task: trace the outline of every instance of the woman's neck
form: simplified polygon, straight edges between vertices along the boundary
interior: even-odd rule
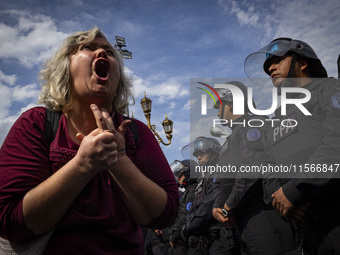
[[[96,121],[92,112],[90,108],[90,106],[86,107],[77,107],[76,105],[72,105],[72,107],[68,107],[68,109],[64,111],[65,116],[67,121],[67,126],[69,134],[73,141],[74,141],[79,144],[80,142],[76,137],[77,133],[80,133],[86,136],[87,135],[97,128]]]
[[[87,100],[74,100],[73,101],[71,97],[68,106],[64,108],[64,113],[66,117],[67,121],[68,128],[69,134],[75,142],[79,142],[75,135],[78,133],[80,133],[86,136],[87,135],[97,128],[96,120],[90,107],[91,103],[87,102]],[[112,107],[106,107],[103,105],[97,104],[98,108],[105,108],[108,112],[112,112]]]

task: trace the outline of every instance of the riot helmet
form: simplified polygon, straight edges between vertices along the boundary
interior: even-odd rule
[[[198,137],[194,140],[194,147],[193,154],[196,158],[201,151],[201,153],[205,153],[209,150],[218,155],[220,155],[219,154],[221,150],[221,146],[219,142],[214,138]]]
[[[222,102],[221,115],[222,119],[224,115],[224,105],[230,103],[232,104],[233,102],[233,96],[232,92],[229,89],[220,88],[216,89],[216,90]],[[227,84],[233,85],[235,86],[241,90],[245,98],[244,97],[244,102],[247,102],[248,93],[247,92],[247,87],[244,83],[237,81],[231,81],[226,83]],[[245,104],[245,112],[249,112],[249,110],[247,104]],[[219,109],[219,103],[218,103],[214,105],[214,109],[215,108]],[[253,104],[255,108],[256,106],[253,98]],[[217,102],[219,102],[218,99]]]
[[[279,38],[274,40],[268,45],[267,50],[266,59],[263,65],[263,70],[270,76],[269,70],[271,59],[275,56],[283,56],[289,52],[295,53],[296,54],[307,60],[309,65],[318,65],[314,68],[317,73],[311,73],[311,77],[327,77],[327,73],[320,60],[310,45],[300,40],[294,40],[290,38]],[[295,67],[295,62],[294,65]]]
[[[247,75],[252,81],[255,78],[259,78],[258,73],[260,70],[259,65],[261,65],[266,74],[270,76],[269,68],[274,57],[281,57],[289,53],[293,54],[290,69],[287,78],[292,78],[295,76],[293,75],[296,61],[298,57],[305,59],[308,63],[308,66],[311,77],[320,78],[327,77],[327,72],[312,47],[303,41],[289,38],[277,38],[267,45],[254,53],[250,54],[246,59],[244,64],[244,68]]]
[[[183,187],[196,181],[196,179],[194,178],[190,178],[190,169],[193,168],[194,168],[199,165],[193,160],[191,160],[187,159],[182,161],[176,160],[170,164],[171,169],[176,179],[182,175],[182,173],[185,177],[184,181],[183,182]]]
[[[221,148],[222,148],[220,143],[214,138],[209,138],[201,136],[199,137],[198,137],[193,141],[186,145],[182,147],[181,152],[182,156],[185,158],[189,158],[194,159],[196,160],[199,153],[205,153],[210,150],[213,154],[217,156],[220,154]]]
[[[221,88],[217,88],[219,89],[216,89],[220,97],[222,102],[228,102],[232,103],[233,101],[233,96],[230,90]],[[230,84],[235,86],[239,88],[242,92],[245,97],[247,97],[247,89],[246,85],[241,82],[237,81],[231,81],[226,83],[226,84]],[[215,108],[217,108],[216,105]]]

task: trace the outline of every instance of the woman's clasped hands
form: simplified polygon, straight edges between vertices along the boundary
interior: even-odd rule
[[[76,157],[78,158],[78,163],[86,173],[92,174],[94,175],[101,172],[110,170],[111,174],[116,168],[116,163],[120,157],[126,156],[125,147],[125,136],[128,126],[131,122],[131,120],[124,120],[120,125],[116,131],[113,121],[106,109],[100,108],[93,103],[90,107],[96,120],[97,128],[95,129],[86,136],[78,132],[76,136],[81,143]]]

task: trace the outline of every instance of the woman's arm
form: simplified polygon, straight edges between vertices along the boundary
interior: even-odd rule
[[[167,195],[164,189],[148,178],[139,170],[129,158],[126,155],[119,158],[117,162],[117,167],[113,170],[109,170],[112,176],[123,200],[130,214],[137,223],[141,225],[146,225],[156,218],[160,216],[164,210],[167,202]]]
[[[141,225],[147,225],[155,219],[159,217],[165,212],[160,221],[156,220],[156,226],[152,224],[154,228],[160,228],[165,226],[167,222],[169,222],[176,211],[178,204],[178,189],[174,178],[168,163],[165,158],[157,142],[151,132],[140,132],[136,158],[136,165],[125,153],[125,136],[130,120],[124,120],[116,130],[113,122],[110,116],[106,110],[93,106],[92,110],[97,121],[97,126],[105,130],[108,130],[114,134],[118,149],[118,160],[116,166],[109,170],[113,178],[123,200],[130,214],[137,223]]]

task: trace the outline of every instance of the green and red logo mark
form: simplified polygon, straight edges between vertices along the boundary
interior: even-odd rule
[[[207,103],[206,94],[202,94],[201,97],[202,101],[201,109],[201,113],[202,115],[206,115],[207,113]],[[220,103],[221,106],[222,104],[222,103],[221,99],[219,95],[215,89],[209,85],[201,82],[196,82],[198,83],[205,86],[211,90],[217,97]],[[215,98],[210,91],[204,88],[198,87],[197,88],[202,90],[206,92],[211,97],[214,102],[215,106],[217,106],[217,102],[216,102]]]

